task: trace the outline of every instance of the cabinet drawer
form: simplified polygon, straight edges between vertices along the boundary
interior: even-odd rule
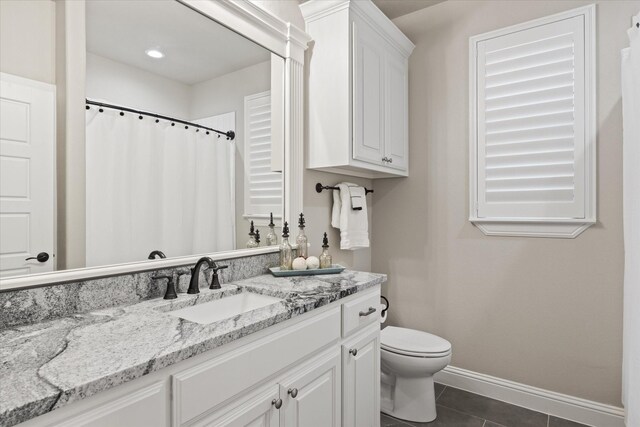
[[[380,293],[375,291],[349,302],[342,304],[342,335],[346,336],[359,328],[379,320]]]
[[[340,308],[336,308],[279,331],[269,336],[181,372],[173,376],[173,407],[175,425],[182,425],[191,421],[202,414],[207,413],[234,396],[255,386],[276,373],[323,347],[340,339]]]

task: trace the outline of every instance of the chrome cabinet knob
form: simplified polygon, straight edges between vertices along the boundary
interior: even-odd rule
[[[280,409],[282,405],[282,399],[278,399],[273,399],[272,401],[272,405],[274,405],[276,409]]]
[[[355,349],[350,349],[349,352],[351,355],[356,356],[358,352],[358,350],[354,348]]]
[[[298,394],[298,389],[296,388],[291,388],[288,390],[288,394],[293,398],[296,398]]]

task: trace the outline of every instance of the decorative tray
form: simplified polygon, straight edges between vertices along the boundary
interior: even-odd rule
[[[268,268],[273,275],[273,276],[280,277],[302,276],[319,275],[332,274],[336,274],[341,273],[346,268],[338,264],[334,264],[328,268],[317,269],[297,270],[281,270],[280,267],[274,267]]]

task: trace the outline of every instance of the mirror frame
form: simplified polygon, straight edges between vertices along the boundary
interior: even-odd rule
[[[284,193],[283,220],[291,222],[291,218],[303,211],[303,185],[304,159],[303,155],[304,97],[304,71],[305,51],[311,39],[304,31],[281,19],[248,0],[230,0],[226,1],[206,0],[175,0],[284,58],[285,62],[284,69]],[[244,249],[163,259],[66,270],[0,279],[0,292],[23,288],[79,281],[94,278],[114,276],[138,272],[183,266],[193,264],[202,256],[208,256],[215,260],[230,259],[277,252],[277,247],[264,247],[253,249]],[[70,55],[68,51],[65,59],[67,68],[83,66],[84,55]],[[65,25],[65,32],[84,32],[84,24],[75,26],[67,21]],[[77,16],[84,11],[84,1],[80,10],[76,9],[70,15]],[[61,88],[77,94],[80,88]],[[83,86],[81,109],[84,113],[84,88]],[[66,106],[68,111],[73,106]],[[79,99],[79,95],[71,98]]]

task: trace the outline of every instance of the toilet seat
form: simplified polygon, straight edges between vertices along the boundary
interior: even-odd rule
[[[414,357],[430,358],[445,357],[451,354],[451,344],[446,340],[438,336],[421,331],[405,328],[389,326],[381,331],[381,347],[383,350],[402,355]]]

